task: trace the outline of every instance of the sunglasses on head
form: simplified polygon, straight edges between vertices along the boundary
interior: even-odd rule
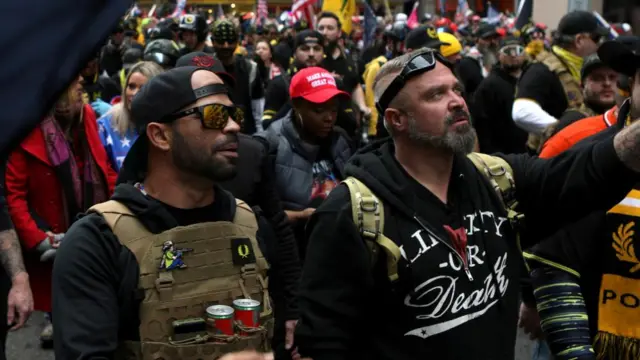
[[[228,106],[216,103],[191,108],[168,116],[166,120],[170,121],[173,120],[194,114],[198,114],[204,128],[216,130],[223,130],[227,125],[230,118],[238,124],[242,125],[244,118],[244,113],[242,109],[236,106]]]
[[[448,61],[437,52],[431,50],[426,52],[416,55],[410,59],[408,63],[404,67],[398,76],[394,79],[383,93],[376,105],[380,113],[383,113],[388,107],[390,103],[404,86],[408,80],[425,72],[433,70],[436,66],[436,62],[439,61],[446,64]]]
[[[523,46],[518,44],[514,44],[512,45],[507,45],[503,47],[500,49],[500,53],[509,56],[522,56],[525,50]]]

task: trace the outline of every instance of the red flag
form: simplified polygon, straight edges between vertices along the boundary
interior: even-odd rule
[[[314,5],[317,0],[296,0],[293,4],[291,12],[292,17],[294,22],[305,20],[311,29],[315,29],[315,9]]]
[[[411,29],[413,29],[419,26],[419,22],[417,13],[419,2],[416,1],[410,14],[407,20],[407,26]]]

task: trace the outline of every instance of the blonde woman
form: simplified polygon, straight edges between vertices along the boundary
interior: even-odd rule
[[[123,161],[132,144],[138,136],[137,132],[130,120],[130,108],[133,97],[146,82],[163,71],[162,67],[153,62],[147,61],[143,61],[132,66],[126,79],[126,85],[122,92],[122,101],[114,106],[103,116],[98,120],[99,132],[102,143],[104,145],[110,164],[114,170],[119,171]]]

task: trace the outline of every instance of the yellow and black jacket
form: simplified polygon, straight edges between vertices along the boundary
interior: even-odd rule
[[[374,80],[379,70],[387,61],[386,56],[379,56],[365,65],[365,70],[363,74],[363,78],[365,86],[365,102],[367,106],[371,111],[371,119],[368,128],[368,134],[374,137],[377,133],[377,128],[378,122],[383,120],[381,118],[382,114],[379,114],[375,105],[375,101],[373,87]]]
[[[599,358],[616,360],[640,358],[640,273],[640,262],[635,245],[640,245],[640,238],[635,232],[640,224],[640,186],[635,187],[616,205],[606,212],[595,212],[568,226],[524,253],[531,269],[541,321],[553,353],[561,359],[577,357],[587,351],[594,352]],[[586,141],[596,141],[607,132],[615,132],[627,124],[629,105],[625,104],[620,110],[617,123]],[[588,340],[587,342],[572,341],[580,338]]]

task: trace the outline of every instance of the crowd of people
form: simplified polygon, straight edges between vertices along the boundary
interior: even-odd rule
[[[554,29],[535,21],[517,28],[514,18],[485,19],[473,14],[454,20],[428,13],[415,25],[404,14],[377,18],[374,30],[355,17],[353,31],[346,33],[341,15],[320,11],[312,23],[280,17],[251,21],[233,17],[219,18],[195,8],[178,17],[132,13],[123,18],[38,125],[6,156],[3,177],[3,212],[0,218],[0,259],[6,276],[0,277],[8,323],[0,332],[2,345],[9,328],[21,328],[33,309],[48,314],[39,339],[44,347],[54,347],[56,359],[241,359],[451,359],[512,360],[518,325],[538,343],[531,359],[640,359],[639,260],[635,252],[635,222],[640,215],[640,121],[640,39],[626,23],[614,32],[589,11],[566,13]]]

